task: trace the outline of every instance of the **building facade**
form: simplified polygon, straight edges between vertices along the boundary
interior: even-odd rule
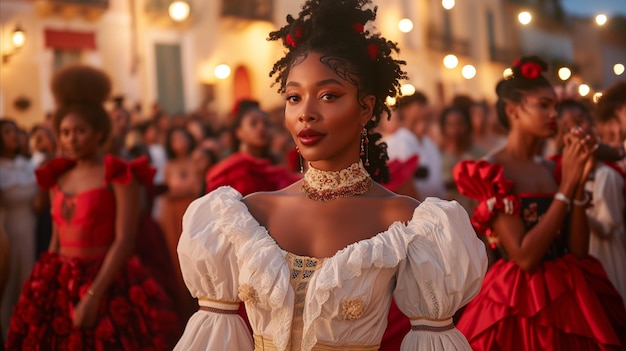
[[[239,98],[257,98],[265,109],[280,108],[284,102],[268,75],[273,64],[282,54],[283,49],[279,43],[266,41],[268,33],[284,23],[285,15],[299,12],[300,2],[292,0],[185,0],[189,7],[189,17],[181,22],[173,21],[168,13],[169,0],[1,0],[0,5],[0,46],[3,56],[0,73],[0,115],[14,118],[25,127],[41,121],[46,114],[54,110],[54,103],[49,87],[50,79],[58,68],[71,63],[86,63],[106,70],[113,82],[113,94],[124,96],[127,107],[137,108],[146,117],[156,101],[166,111],[173,115],[208,108],[224,116]],[[377,27],[386,37],[399,43],[401,50],[400,58],[407,61],[408,83],[427,94],[436,105],[447,104],[456,93],[493,101],[495,84],[511,61],[520,54],[534,52],[546,56],[554,65],[563,64],[578,65],[580,78],[591,82],[595,89],[600,89],[613,78],[606,67],[620,60],[624,61],[625,45],[618,40],[607,41],[600,36],[594,40],[594,51],[581,50],[580,37],[590,36],[583,23],[555,20],[553,1],[475,0],[459,1],[447,11],[440,0],[373,0],[379,6]],[[517,20],[517,13],[526,8],[539,9],[543,20],[524,27]],[[25,33],[26,41],[21,49],[15,49],[11,42],[12,33],[19,27]],[[215,69],[220,64],[228,65],[232,73],[224,79],[216,78]],[[403,17],[411,20],[414,28],[405,34],[397,26]],[[453,69],[444,67],[443,58],[451,53],[456,56],[458,63]],[[470,79],[463,78],[462,72],[465,65],[472,65],[477,73]]]

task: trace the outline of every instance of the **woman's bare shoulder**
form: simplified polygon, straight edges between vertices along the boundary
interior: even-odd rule
[[[402,220],[403,221],[407,221],[411,219],[415,210],[420,204],[418,200],[407,196],[396,194],[377,184],[373,189],[371,195],[377,197],[381,201],[380,208],[384,209],[384,214],[392,221]]]
[[[256,217],[258,215],[264,217],[286,201],[295,197],[302,197],[302,194],[300,190],[300,180],[292,185],[276,191],[255,192],[245,196],[242,201],[248,208],[251,213]]]

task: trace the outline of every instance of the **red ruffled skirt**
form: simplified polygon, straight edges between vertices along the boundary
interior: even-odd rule
[[[534,273],[523,272],[514,262],[500,260],[487,272],[481,291],[477,297],[468,304],[456,326],[467,338],[474,350],[624,350],[622,344],[626,335],[626,311],[622,299],[608,279],[599,261],[591,257],[580,259],[568,254],[558,259],[544,262]]]
[[[29,279],[24,285],[20,298],[13,311],[7,343],[7,350],[70,350],[123,350],[127,351],[160,350],[171,350],[179,337],[181,329],[176,315],[171,309],[171,303],[157,282],[152,279],[136,257],[129,259],[101,301],[96,326],[92,329],[81,330],[74,328],[72,322],[73,308],[85,294],[103,262],[103,258],[95,259],[68,258],[52,253],[43,253],[34,268]]]

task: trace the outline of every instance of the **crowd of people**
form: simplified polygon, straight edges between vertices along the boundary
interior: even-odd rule
[[[51,85],[57,109],[29,131],[10,118],[0,118],[0,337],[7,350],[153,350],[311,350],[333,348],[368,350],[461,349],[488,350],[621,350],[626,344],[626,242],[624,237],[626,210],[626,80],[607,88],[597,103],[571,96],[559,96],[544,74],[548,67],[540,57],[526,56],[512,63],[512,74],[495,83],[496,104],[459,94],[444,106],[435,106],[424,91],[401,97],[390,107],[387,97],[398,95],[404,62],[393,58],[398,46],[363,26],[376,17],[367,0],[307,0],[299,17],[288,16],[286,25],[269,36],[283,43],[286,53],[271,72],[287,102],[284,111],[269,113],[253,98],[237,101],[229,115],[221,117],[204,110],[172,117],[155,105],[149,113],[125,106],[123,97],[110,98],[111,84],[105,72],[86,66],[69,66],[56,73]]]

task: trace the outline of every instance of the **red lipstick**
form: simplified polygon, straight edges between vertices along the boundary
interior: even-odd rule
[[[318,143],[320,141],[324,138],[325,134],[319,132],[309,128],[307,128],[302,130],[298,133],[298,137],[301,143],[305,146],[311,146]]]

